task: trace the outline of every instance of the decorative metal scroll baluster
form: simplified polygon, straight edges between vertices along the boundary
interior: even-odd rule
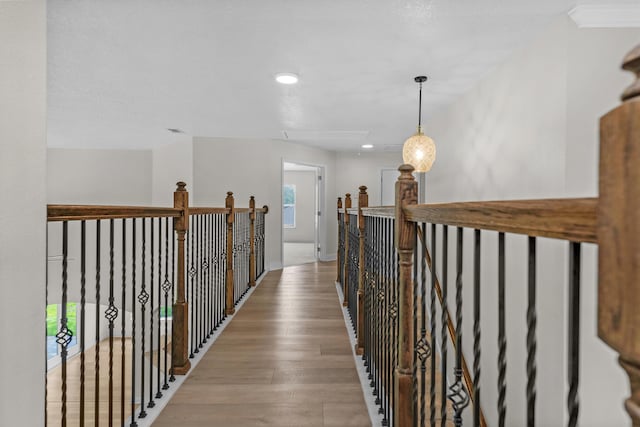
[[[211,262],[212,251],[211,251],[213,239],[211,225],[212,215],[205,215],[205,264],[207,269],[206,288],[206,308],[205,325],[206,335],[204,340],[205,344],[210,337],[212,332],[212,317],[213,313],[212,308],[212,270],[213,266]]]
[[[136,294],[136,263],[137,223],[136,218],[132,218],[132,279],[131,277],[132,284],[131,299],[132,321],[131,344],[131,406],[131,420],[130,427],[137,427],[135,412],[136,401],[135,396],[136,368],[135,370],[136,352],[136,308],[135,304],[137,295]]]
[[[359,232],[357,215],[348,214],[350,215],[347,237],[349,240],[349,246],[346,260],[349,264],[348,273],[348,310],[354,332],[358,333],[356,329],[357,317],[357,292],[359,272]]]
[[[100,310],[96,309],[95,324],[95,350],[94,399],[94,423],[96,427],[99,425],[100,381],[100,329],[100,322],[101,318],[100,314]],[[96,224],[96,274],[95,278],[96,286],[96,307],[100,307],[100,296],[101,260],[101,253],[100,249],[101,241],[101,221],[97,219]]]
[[[61,418],[62,426],[66,427],[67,415],[67,348],[73,338],[73,333],[68,329],[67,306],[68,278],[68,224],[65,220],[62,227],[63,228],[62,245],[62,290],[60,326],[60,330],[56,335],[56,343],[61,346],[61,389],[62,393],[61,398]]]
[[[173,285],[169,278],[169,266],[168,262],[169,258],[169,247],[168,243],[169,239],[169,230],[168,226],[169,222],[169,218],[165,218],[165,277],[162,285],[162,289],[164,293],[164,338],[164,383],[162,387],[163,391],[169,389],[168,378],[168,325],[169,311],[168,296],[169,290],[171,290]],[[172,254],[172,260],[173,258],[173,252]]]
[[[158,271],[157,304],[158,309],[157,324],[157,347],[156,370],[156,393],[155,398],[158,399],[162,397],[162,394],[160,390],[161,386],[161,335],[162,329],[161,324],[162,318],[161,314],[162,300],[162,285],[163,281],[162,276],[162,219],[158,217],[158,225],[157,229],[158,237]]]
[[[506,357],[506,348],[507,344],[506,340],[505,299],[505,233],[499,233],[498,238],[499,249],[498,260],[498,314],[499,330],[498,345],[499,349],[498,368],[499,373],[498,380],[498,403],[499,427],[505,427],[506,411],[506,406],[505,402],[506,396],[506,370],[507,366]]]
[[[140,358],[141,362],[141,383],[140,411],[139,418],[144,418],[148,415],[145,410],[145,364],[146,358],[145,354],[146,348],[146,323],[145,319],[146,311],[146,305],[149,299],[149,295],[146,290],[146,233],[146,225],[147,221],[144,217],[142,220],[142,239],[141,274],[142,280],[140,293],[138,296],[138,301],[141,306],[141,354]]]
[[[579,364],[580,360],[579,355],[580,319],[580,280],[581,258],[581,248],[580,243],[570,242],[569,251],[569,284],[568,307],[568,375],[569,389],[567,397],[567,408],[569,416],[568,427],[574,427],[577,425],[579,410],[578,388],[579,382]]]
[[[463,301],[462,296],[463,252],[463,229],[458,226],[457,231],[456,266],[456,331],[455,335],[456,339],[456,350],[454,376],[454,382],[449,389],[449,399],[451,400],[454,412],[453,420],[456,427],[461,427],[463,422],[462,413],[469,403],[469,396],[462,380],[463,369],[462,368],[462,317]]]
[[[105,312],[105,317],[109,323],[109,406],[108,410],[109,418],[109,423],[112,424],[113,418],[113,336],[114,322],[118,314],[118,310],[114,305],[114,220],[111,218],[109,225],[109,266],[109,304],[108,308]]]
[[[194,250],[194,231],[195,225],[194,221],[191,221],[191,228],[187,232],[187,264],[190,265],[188,273],[189,277],[189,295],[187,296],[189,305],[190,315],[190,322],[189,326],[190,334],[190,353],[189,358],[194,359],[194,349],[195,339],[194,332],[195,328],[194,315],[195,307],[194,300],[195,302],[194,291],[194,277],[196,273],[196,270],[194,266],[194,259],[195,255]]]
[[[172,262],[171,275],[172,279],[171,288],[171,306],[172,308],[175,301],[175,288],[173,285],[175,282],[176,277],[175,268],[175,261],[176,257],[175,248],[175,243],[176,239],[174,235],[173,231],[172,231],[171,236],[172,245],[171,258]],[[175,377],[172,369],[171,368],[170,373],[169,382],[175,382]],[[172,219],[172,225],[171,230],[174,230],[175,230],[175,219]],[[167,349],[164,351],[168,351],[168,347]]]
[[[365,217],[365,228],[366,232],[365,237],[365,264],[364,287],[365,292],[364,301],[364,331],[365,335],[364,340],[364,350],[362,356],[366,371],[369,372],[370,358],[370,309],[369,298],[371,293],[370,284],[373,275],[372,268],[372,259],[373,255],[372,242],[372,236],[373,218],[369,217]],[[340,275],[341,268],[339,268],[338,272]],[[340,222],[338,226],[340,229]]]
[[[195,339],[194,342],[194,353],[197,354],[202,346],[201,343],[201,319],[202,315],[201,311],[202,297],[202,270],[201,251],[202,247],[201,218],[200,214],[193,217],[192,225],[194,233],[193,234],[194,241],[196,241],[196,247],[193,256],[196,260],[197,269],[195,273],[196,281],[193,295],[194,299],[195,322],[193,325]]]
[[[535,237],[528,237],[528,297],[527,320],[527,360],[526,364],[527,378],[526,394],[527,400],[527,427],[533,427],[535,424],[535,411],[536,389],[535,385],[537,369],[535,360],[537,343],[535,334],[537,321],[536,312],[536,241]]]
[[[421,425],[419,416],[420,410],[419,402],[421,402],[421,396],[425,393],[421,393],[419,386],[424,383],[419,380],[418,369],[419,361],[421,361],[421,353],[423,350],[421,338],[419,334],[420,329],[419,326],[424,320],[424,315],[420,318],[418,314],[418,307],[424,302],[423,297],[420,293],[420,285],[425,275],[418,276],[419,255],[418,247],[416,243],[417,237],[414,241],[414,249],[413,272],[413,296],[413,324],[414,346],[413,381],[413,400],[414,426]]]
[[[126,361],[125,356],[126,335],[125,331],[126,323],[126,316],[124,315],[126,312],[126,219],[122,219],[122,245],[121,249],[122,253],[122,282],[121,309],[123,314],[121,317],[121,334],[120,338],[121,344],[121,372],[120,379],[121,383],[120,392],[120,425],[124,427],[125,411],[125,375]]]
[[[480,364],[481,353],[480,340],[481,336],[480,325],[480,296],[481,240],[481,231],[476,229],[474,232],[474,292],[474,332],[473,347],[474,351],[473,374],[473,389],[474,393],[473,406],[473,422],[475,427],[480,426],[480,410],[481,406],[480,399],[480,377],[481,373]]]
[[[436,225],[432,223],[431,230],[431,251],[432,261],[431,276],[430,299],[430,329],[431,347],[432,353],[436,348],[436,277],[436,257],[437,253],[436,242]],[[432,355],[430,362],[430,423],[431,427],[435,427],[436,407],[436,357]],[[426,239],[425,228],[423,228],[423,234]],[[423,257],[423,263],[425,262]]]
[[[81,287],[80,291],[81,295],[80,332],[80,396],[79,419],[80,426],[84,426],[85,420],[85,319],[86,289],[86,222],[81,220]]]
[[[154,277],[155,279],[154,272],[155,271],[154,264],[154,247],[155,249],[154,226],[155,222],[153,217],[150,221],[150,249],[149,253],[150,263],[150,279],[149,284],[150,290],[149,337],[149,347],[151,356],[149,362],[149,401],[146,407],[151,408],[155,407],[155,403],[153,399],[153,387],[154,383],[153,370],[154,369],[153,364],[154,336]]]
[[[443,234],[442,239],[442,279],[441,283],[442,293],[441,316],[441,389],[440,393],[441,399],[441,427],[445,427],[447,423],[447,403],[446,399],[447,391],[447,359],[448,355],[447,348],[448,339],[447,335],[448,315],[448,305],[447,301],[448,295],[448,226],[444,225],[442,229]],[[432,261],[433,268],[435,272],[435,261]]]

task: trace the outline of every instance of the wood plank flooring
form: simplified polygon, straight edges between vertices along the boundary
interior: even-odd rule
[[[154,423],[157,427],[246,426],[371,426],[355,366],[350,344],[334,284],[336,265],[332,262],[300,265],[269,273],[224,331]]]

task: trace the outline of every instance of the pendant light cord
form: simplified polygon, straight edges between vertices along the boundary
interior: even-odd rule
[[[422,95],[422,82],[420,82],[419,85],[420,85],[419,88],[419,130],[421,126],[421,113]]]

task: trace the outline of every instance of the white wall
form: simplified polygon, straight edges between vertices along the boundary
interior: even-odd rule
[[[145,150],[122,150],[66,149],[48,148],[47,153],[47,203],[136,205],[149,206],[151,202],[152,186],[152,160],[151,151]],[[172,194],[173,189],[169,187],[167,192]]]
[[[45,316],[45,235],[46,107],[46,5],[44,1],[0,2],[0,242],[0,286],[4,291],[0,303],[0,339],[4,348],[0,353],[0,411],[3,425],[44,426]]]
[[[183,135],[179,137],[180,141],[159,147],[152,150],[152,202],[154,206],[173,206],[173,192],[175,191],[177,182],[182,181],[187,183],[187,189],[190,190],[193,183],[193,144],[191,138]]]
[[[325,192],[323,211],[330,214],[323,214],[320,218],[321,240],[321,259],[334,258],[337,245],[337,227],[334,214],[336,173],[335,168],[335,153],[276,140],[248,140],[217,138],[195,138],[193,151],[194,167],[193,204],[197,206],[224,206],[226,191],[234,191],[236,207],[247,207],[250,195],[256,196],[256,206],[268,205],[270,209],[266,219],[266,265],[272,268],[282,268],[282,213],[280,208],[282,201],[282,161],[321,166],[325,172],[324,186]]]
[[[369,196],[369,206],[379,206],[381,198],[381,169],[386,168],[397,169],[402,163],[402,156],[401,152],[386,153],[387,152],[368,152],[356,153],[338,152],[336,155],[336,171],[337,175],[336,186],[336,196],[333,200],[333,206],[335,209],[337,197],[342,197],[343,201],[346,193],[350,193],[353,207],[358,206],[358,198],[359,186],[363,185],[367,186],[367,192]]]
[[[625,53],[637,43],[640,30],[602,29],[577,29],[569,19],[563,18],[553,23],[545,32],[511,57],[447,110],[427,120],[426,133],[433,137],[438,147],[438,158],[426,181],[426,201],[430,202],[595,195],[597,190],[598,117],[617,104],[617,99],[629,78],[618,69]],[[567,244],[539,238],[538,261],[538,377],[537,424],[545,426],[561,425],[566,416],[566,310]],[[627,393],[627,383],[612,354],[596,336],[595,248],[586,245],[583,261],[581,408],[580,426],[629,425],[622,403]],[[525,368],[526,256],[526,238],[507,236],[507,274],[508,402],[507,425],[524,426],[525,390]],[[490,426],[496,423],[497,334],[496,239],[495,233],[483,233],[482,298],[482,406]],[[469,361],[472,355],[472,320],[469,315],[464,322],[464,349]],[[472,233],[468,232],[465,242],[466,265],[472,266]],[[465,304],[472,302],[470,267],[465,274]]]
[[[316,182],[316,173],[312,171],[284,171],[283,183],[294,185],[296,189],[295,224],[295,228],[284,228],[283,233],[283,238],[285,242],[315,242],[316,198],[315,192]]]

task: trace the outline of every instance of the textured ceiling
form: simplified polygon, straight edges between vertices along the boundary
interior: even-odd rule
[[[569,6],[566,0],[269,0],[52,0],[48,1],[49,44],[49,110],[48,144],[55,147],[148,148],[185,139],[185,135],[169,133],[166,128],[180,128],[188,136],[284,139],[283,131],[318,132],[323,135],[366,134],[366,138],[309,138],[302,143],[338,150],[357,150],[362,143],[373,143],[379,151],[385,146],[397,146],[415,130],[417,117],[417,89],[412,77],[423,73],[429,76],[424,95],[424,116],[428,131],[429,117],[472,87],[474,83]],[[272,76],[280,71],[300,74],[300,84],[289,86],[277,84]]]

